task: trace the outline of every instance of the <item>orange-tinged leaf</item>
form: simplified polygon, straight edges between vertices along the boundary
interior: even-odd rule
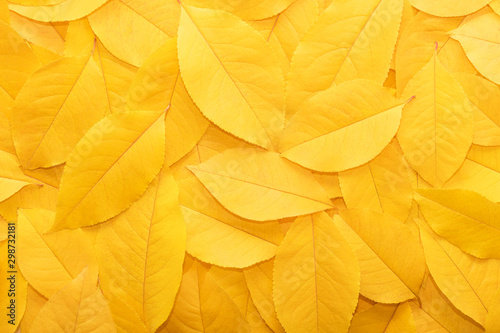
[[[178,190],[170,171],[166,167],[150,185],[142,197],[130,206],[126,211],[100,226],[95,246],[99,264],[100,282],[104,295],[110,294],[131,307],[141,318],[150,332],[154,332],[167,318],[172,308],[176,294],[180,284],[182,273],[182,264],[184,259],[186,235],[185,227],[178,201]]]
[[[405,102],[398,101],[389,90],[367,80],[353,80],[333,87],[314,96],[304,103],[303,108],[287,125],[280,143],[280,150],[283,156],[292,161],[312,170],[324,172],[337,172],[356,167],[371,160],[384,149],[395,135],[400,123],[402,109]]]
[[[334,327],[337,332],[347,332],[351,318],[356,306],[359,292],[359,268],[355,254],[327,214],[324,212],[297,218],[286,235],[278,250],[275,261],[273,290],[276,309],[279,319],[287,332],[326,332],[329,327]]]
[[[339,173],[339,179],[344,199],[348,208],[367,208],[375,211],[388,213],[402,221],[406,220],[411,208],[412,202],[412,191],[410,177],[410,172],[402,155],[394,146],[396,143],[388,146],[374,159],[368,163],[356,168],[343,172]]]
[[[336,225],[353,248],[358,258],[361,272],[361,282],[360,293],[364,296],[381,303],[398,303],[416,297],[425,272],[425,265],[424,256],[417,239],[411,232],[408,226],[389,215],[380,213],[365,209],[340,210],[340,215],[335,215],[334,220]]]
[[[176,30],[178,22],[179,8],[179,3],[175,0],[154,0],[145,2],[138,0],[111,0],[88,17],[90,23],[94,32],[108,50],[119,59],[139,68],[145,60],[159,47],[176,34]]]
[[[280,157],[277,153],[268,152],[258,149],[249,148],[245,149],[230,149],[197,166],[193,166],[189,168],[217,200],[226,208],[232,212],[244,218],[259,221],[264,221],[307,214],[323,210],[332,207],[327,195],[324,190],[309,171],[303,169]],[[254,207],[259,207],[258,211]]]
[[[17,247],[19,264],[21,271],[31,285],[44,296],[49,298],[79,274],[85,267],[89,266],[89,273],[97,274],[97,265],[92,248],[81,230],[64,230],[54,233],[46,233],[54,219],[54,212],[42,209],[19,209],[18,214],[18,223],[17,227],[19,235]]]
[[[300,109],[304,108],[304,102],[318,92],[325,90],[333,85],[354,79],[368,79],[383,85],[388,73],[402,16],[403,0],[339,0],[332,3],[318,19],[301,41],[293,57],[287,84],[287,120],[291,119]]]
[[[166,161],[167,165],[171,165],[189,152],[200,139],[208,127],[208,123],[190,97],[180,76],[177,55],[177,39],[173,38],[159,48],[144,62],[131,84],[127,97],[128,108],[132,110],[159,111],[167,110],[165,122]]]
[[[435,54],[431,59],[414,77],[406,87],[402,97],[408,98],[415,94],[416,100],[404,107],[401,122],[401,126],[398,133],[398,139],[406,158],[412,167],[428,182],[434,186],[442,186],[458,169],[463,162],[471,145],[473,137],[473,114],[470,102],[459,84],[443,66]]]
[[[479,258],[495,258],[500,259],[500,205],[490,201],[482,196],[472,191],[455,189],[449,190],[427,189],[418,189],[416,199],[425,219],[436,233],[464,251]]]
[[[495,83],[500,84],[500,76],[499,72],[500,64],[500,16],[492,12],[477,16],[466,22],[454,30],[450,32],[452,38],[460,42],[467,56],[480,73]]]
[[[65,58],[41,68],[30,77],[19,93],[12,107],[13,111],[12,129],[15,146],[23,166],[29,169],[41,167],[50,167],[65,162],[68,156],[78,142],[88,130],[106,114],[108,105],[105,100],[105,91],[104,82],[94,61],[89,56],[73,58]]]
[[[160,171],[164,161],[165,133],[164,113],[134,111],[136,112],[124,112],[106,117],[91,128],[77,145],[68,159],[61,182],[58,200],[54,229],[73,228],[92,225],[108,220],[127,208],[144,193],[148,185]]]
[[[276,150],[284,124],[284,77],[272,48],[260,34],[239,18],[229,13],[218,10],[204,9],[183,5],[179,27],[178,50],[181,75],[189,93],[204,115],[222,129],[247,141],[270,150]]]
[[[179,199],[187,230],[187,252],[202,261],[224,267],[236,267],[240,268],[247,267],[261,261],[266,260],[274,256],[282,237],[278,221],[259,223],[243,219],[229,212],[218,203],[196,178],[192,177],[178,182],[180,193]]]
[[[422,243],[428,267],[433,278],[439,288],[446,296],[457,308],[483,326],[484,326],[488,312],[488,309],[492,303],[494,294],[500,285],[500,279],[496,274],[500,269],[500,261],[495,259],[482,260],[467,254],[438,236],[434,236],[422,220],[419,223]]]
[[[116,332],[110,310],[105,299],[97,285],[95,277],[88,269],[84,269],[79,275],[51,297],[40,310],[31,327],[30,332],[52,333],[53,332],[76,332],[80,333],[91,332],[101,333]]]

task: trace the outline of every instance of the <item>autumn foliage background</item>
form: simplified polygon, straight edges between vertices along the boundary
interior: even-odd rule
[[[103,0],[0,0],[0,284],[1,332],[289,332],[500,332],[500,0],[491,0]],[[9,296],[11,274],[15,275],[15,297]],[[11,302],[15,300],[15,320],[8,316]]]

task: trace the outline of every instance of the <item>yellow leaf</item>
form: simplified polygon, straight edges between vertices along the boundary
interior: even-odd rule
[[[147,333],[148,331],[143,321],[136,311],[135,311],[127,304],[123,302],[118,298],[112,295],[107,294],[107,298],[109,307],[111,311],[112,316],[115,323],[117,332],[124,333],[134,332],[135,333]]]
[[[452,190],[418,189],[417,192],[419,195],[415,197],[426,220],[434,231],[440,236],[444,238],[464,251],[479,258],[500,258],[500,205],[492,202],[480,195],[474,192],[466,190]]]
[[[57,54],[62,54],[64,47],[64,40],[56,28],[50,23],[42,22],[38,22],[22,16],[14,12],[10,12],[10,25],[15,30],[24,38],[31,43],[41,46]]]
[[[482,195],[491,201],[500,202],[500,147],[483,147],[473,145],[471,148],[467,157],[460,169],[456,172],[450,180],[442,186],[446,189],[464,189],[476,192]]]
[[[30,285],[28,285],[27,291],[26,308],[25,312],[22,318],[22,323],[21,321],[20,328],[21,332],[28,332],[34,321],[38,313],[43,306],[48,300],[35,289]]]
[[[442,0],[438,2],[431,0],[410,0],[411,4],[419,10],[426,12],[435,16],[442,16],[446,17],[455,16],[462,16],[470,14],[477,11],[482,8],[488,5],[491,0],[477,0],[473,1],[463,0]]]
[[[219,204],[201,184],[196,178],[192,177],[179,182],[180,194],[179,198],[187,229],[187,252],[205,262],[225,267],[247,267],[256,263],[273,257],[282,238],[279,225],[276,221],[261,223],[245,220],[229,212]]]
[[[0,0],[0,20],[8,24],[10,23],[10,14],[8,6],[7,0]]]
[[[15,238],[10,237],[6,240],[0,242],[0,253],[5,256],[0,262],[0,270],[2,277],[0,280],[0,291],[2,296],[0,298],[0,305],[4,313],[0,325],[0,331],[3,333],[13,333],[18,330],[22,318],[26,310],[27,284],[26,280],[19,270],[19,226],[16,222],[16,227]],[[15,248],[15,260],[8,259],[8,250]],[[14,264],[14,269],[9,265]],[[12,300],[15,302],[12,307]],[[14,239],[14,244],[11,243]],[[12,279],[12,274],[15,277]]]
[[[0,85],[0,150],[16,155],[16,153],[12,137],[11,126],[11,122],[12,114],[11,107],[14,101],[4,89]]]
[[[500,331],[500,323],[497,318],[500,318],[500,288],[496,293],[487,317],[485,326],[486,332],[491,333],[499,333]]]
[[[208,123],[190,97],[180,76],[177,57],[177,39],[173,38],[155,51],[142,65],[130,86],[127,98],[127,104],[130,110],[160,111],[167,110],[165,123],[166,143],[166,165],[171,165],[189,152],[200,139],[208,127]]]
[[[95,278],[88,269],[84,269],[75,279],[70,281],[67,285],[51,297],[40,310],[31,327],[30,332],[51,333],[56,332],[101,333],[116,332],[109,308],[105,299],[97,285]]]
[[[500,12],[500,0],[494,0],[490,2],[489,5],[493,11],[495,11],[498,15]]]
[[[358,258],[361,272],[361,282],[360,293],[364,296],[381,303],[398,303],[416,297],[425,271],[425,265],[424,256],[417,239],[412,234],[408,226],[387,214],[383,214],[365,209],[340,210],[340,216],[335,215],[334,220],[336,225],[353,248]]]
[[[175,35],[178,22],[179,8],[179,3],[175,0],[154,0],[145,2],[138,0],[111,0],[88,17],[93,30],[108,50],[119,59],[139,68],[147,58],[157,49],[168,40]]]
[[[109,0],[67,0],[55,5],[30,6],[26,6],[14,4],[9,4],[9,9],[21,15],[34,20],[44,22],[51,22],[70,21],[82,18],[88,15],[107,2]]]
[[[105,98],[104,82],[94,61],[88,57],[66,58],[43,67],[30,77],[19,93],[13,105],[13,114],[12,127],[14,142],[22,165],[29,169],[41,167],[50,167],[65,162],[68,156],[81,138],[95,123],[104,117],[108,107]]]
[[[88,265],[92,274],[97,274],[96,260],[91,247],[81,230],[64,230],[54,233],[46,233],[54,218],[54,212],[42,209],[19,209],[18,214],[18,230],[17,255],[21,271],[29,283],[42,294],[49,298],[79,274]]]
[[[54,188],[59,188],[59,186],[63,171],[64,167],[64,164],[56,166],[50,168],[42,168],[30,170],[23,168],[20,169],[24,172],[24,174],[39,181],[45,185],[50,186]]]
[[[441,292],[433,280],[429,275],[424,281],[420,290],[419,295],[421,303],[421,309],[412,301],[411,306],[418,332],[441,332],[446,333],[450,332],[463,333],[474,333],[485,332],[480,326],[471,319],[466,316],[453,306],[451,302]]]
[[[417,332],[411,308],[408,302],[404,302],[398,306],[381,304],[377,304],[371,308],[354,316],[348,333],[363,333],[367,332],[374,333],[398,333],[402,332],[409,333],[415,333]]]
[[[289,6],[297,0],[186,0],[182,2],[192,6],[222,10],[229,12],[242,18],[248,20],[258,20],[267,18],[275,15],[285,10]]]
[[[313,172],[313,174],[316,179],[322,186],[329,197],[330,198],[335,198],[342,197],[342,191],[340,187],[339,179],[338,174]]]
[[[271,150],[276,150],[284,124],[284,78],[273,50],[260,34],[237,17],[223,11],[197,8],[183,5],[179,27],[178,50],[181,75],[192,98],[206,117],[224,130],[249,142]]]
[[[438,43],[438,56],[442,52],[451,39],[448,32],[457,27],[463,20],[463,18],[440,18],[421,12],[419,12],[402,32],[400,37],[395,55],[396,60],[395,65],[398,96],[402,94],[407,84],[432,58],[435,51],[435,43]]]
[[[397,218],[402,221],[406,220],[410,211],[412,203],[412,191],[410,179],[410,172],[406,163],[403,157],[394,146],[397,142],[388,146],[373,160],[366,164],[339,174],[339,179],[344,199],[348,208],[367,208],[379,212],[385,212]]]
[[[20,190],[27,185],[32,184],[39,184],[36,180],[27,176],[23,173],[19,167],[19,162],[16,156],[6,152],[0,150],[0,201],[4,201],[16,193]]]
[[[287,120],[291,119],[300,109],[304,108],[304,102],[317,93],[327,89],[336,84],[355,79],[369,79],[382,85],[388,74],[402,16],[403,0],[335,0],[325,11],[302,39],[293,57],[287,84]]]
[[[474,132],[473,143],[478,145],[487,146],[496,146],[500,145],[500,114],[498,111],[500,107],[500,88],[496,85],[485,79],[479,76],[473,75],[466,73],[455,73],[454,76],[463,88],[468,98],[472,104],[474,120]]]
[[[204,266],[197,261],[187,257],[184,266],[184,273],[181,284],[172,313],[167,321],[158,331],[159,333],[198,332],[216,333],[217,332],[250,332],[250,327],[240,312],[238,308],[228,295],[215,281]]]
[[[310,172],[295,165],[280,157],[277,153],[268,152],[258,149],[249,148],[245,149],[230,149],[197,166],[188,167],[218,201],[231,212],[244,218],[259,221],[264,221],[312,213],[332,207],[327,195],[321,186]]]
[[[0,54],[0,86],[9,94],[11,98],[15,98],[22,87],[30,75],[38,69],[41,65],[35,54],[24,39],[7,24],[0,22],[0,50],[2,50]],[[9,119],[11,118],[7,115]]]
[[[135,67],[118,59],[107,51],[99,40],[96,45],[96,52],[94,52],[94,59],[98,65],[102,73],[106,88],[107,99],[111,113],[119,113],[127,110],[127,105],[126,100],[129,88],[135,76],[138,69]]]
[[[53,228],[58,229],[88,226],[108,220],[127,208],[144,193],[148,184],[152,181],[162,167],[164,158],[165,136],[164,113],[135,111],[121,113],[106,117],[91,128],[77,145],[68,159],[62,178],[57,207],[56,217]]]
[[[480,73],[495,83],[500,84],[500,17],[495,13],[488,13],[476,17],[466,22],[456,29],[451,32],[451,37],[460,42],[465,52],[470,60]],[[466,1],[469,3],[476,3],[474,2]]]
[[[324,212],[297,218],[286,235],[278,250],[275,261],[273,292],[277,315],[287,332],[326,332],[326,328],[335,328],[335,332],[347,332],[357,302],[359,291],[359,268],[355,254],[327,214]]]
[[[94,47],[95,43],[95,36],[91,28],[87,18],[83,18],[76,20],[69,23],[67,32],[65,40],[64,51],[64,56],[69,57],[73,57],[85,55],[91,53]]]
[[[403,98],[408,98],[412,95],[416,95],[415,101],[409,104],[404,108],[398,138],[406,158],[412,167],[428,182],[434,186],[442,186],[458,169],[463,162],[472,142],[473,134],[473,115],[471,105],[460,85],[439,61],[436,52],[428,63],[423,67],[407,85],[403,94]]]
[[[273,294],[273,279],[274,259],[272,259],[267,261],[254,265],[243,270],[245,278],[252,300],[262,317],[273,331],[277,333],[283,333],[285,332],[277,317],[274,305]]]
[[[57,188],[47,185],[39,186],[41,185],[27,185],[8,199],[0,203],[0,213],[6,220],[17,220],[17,210],[20,208],[40,208],[55,211],[56,207],[58,191]]]
[[[400,123],[401,113],[404,103],[396,99],[389,89],[380,86],[368,80],[353,80],[333,87],[314,96],[304,103],[303,108],[287,125],[280,143],[280,150],[283,156],[292,161],[310,169],[323,172],[337,172],[356,167],[371,160],[384,149],[395,135]]]
[[[126,211],[100,226],[96,242],[96,251],[99,262],[100,283],[104,294],[110,294],[131,307],[139,315],[146,325],[149,332],[154,332],[167,318],[172,308],[176,294],[180,284],[186,243],[186,232],[178,201],[178,189],[169,170],[165,168],[151,184],[142,197],[130,206]]]
[[[246,283],[244,273],[240,270],[229,268],[223,268],[215,266],[212,266],[208,274],[210,274],[217,284],[219,286],[226,292],[236,305],[250,326],[253,332],[260,332],[273,333],[273,331],[268,327],[263,319],[260,315],[255,306]]]
[[[419,221],[421,238],[427,264],[431,274],[438,287],[457,308],[483,326],[484,326],[488,312],[488,309],[492,303],[494,294],[500,285],[500,279],[497,274],[500,269],[500,260],[492,259],[485,260],[476,258],[463,252],[459,249],[443,239],[433,235],[423,221]]]

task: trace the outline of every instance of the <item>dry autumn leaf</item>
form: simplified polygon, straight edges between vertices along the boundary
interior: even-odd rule
[[[0,305],[4,310],[0,324],[0,333],[75,332],[168,333],[459,333],[500,332],[500,75],[500,0],[0,0]]]

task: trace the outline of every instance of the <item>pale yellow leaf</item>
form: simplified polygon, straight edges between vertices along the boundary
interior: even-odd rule
[[[22,87],[30,75],[42,65],[25,40],[7,24],[0,22],[0,86],[9,94],[11,98],[15,98]]]
[[[197,166],[193,166],[189,168],[217,200],[226,208],[232,212],[244,218],[259,221],[264,221],[312,213],[332,207],[327,195],[322,187],[310,172],[280,157],[277,153],[267,152],[260,149],[248,148],[244,149],[230,149]]]
[[[287,120],[291,119],[299,110],[304,108],[304,102],[317,93],[327,89],[335,84],[358,78],[371,80],[382,85],[387,76],[392,58],[402,16],[403,0],[335,0],[325,11],[302,39],[293,57],[287,84],[287,99],[286,103],[287,115]]]
[[[111,113],[119,113],[127,110],[127,105],[126,100],[129,88],[135,76],[138,69],[131,65],[118,59],[107,51],[99,40],[96,45],[96,52],[94,52],[94,59],[98,65],[102,73],[106,87],[107,99]]]
[[[196,178],[192,177],[179,182],[180,194],[179,198],[187,229],[187,252],[205,262],[225,267],[247,267],[256,263],[273,257],[282,238],[278,222],[274,221],[263,223],[258,223],[243,219],[229,212],[217,202]]]
[[[224,10],[247,20],[255,20],[264,19],[275,15],[285,10],[289,6],[297,0],[184,0],[182,2],[193,6],[218,10]]]
[[[206,130],[209,123],[203,116],[188,94],[180,75],[177,57],[177,39],[173,38],[160,47],[144,62],[131,84],[127,97],[128,108],[132,110],[159,111],[167,110],[165,122],[166,146],[166,153],[165,162],[169,165],[173,164],[189,152],[200,139]]]
[[[121,60],[138,67],[159,47],[176,34],[176,30],[180,9],[177,0],[154,0],[150,1],[130,0],[111,0],[88,17],[91,26],[96,35],[107,49],[115,56]]]
[[[460,42],[465,52],[470,60],[479,72],[487,78],[500,85],[500,16],[492,12],[477,16],[461,25],[451,32],[451,37]]]
[[[438,236],[434,236],[431,230],[427,227],[423,221],[419,221],[422,242],[427,264],[434,280],[440,289],[457,308],[483,326],[484,326],[490,305],[492,304],[494,294],[500,286],[500,277],[496,274],[500,269],[500,261],[496,259],[478,259],[465,253],[442,238]]]
[[[110,294],[127,304],[141,317],[150,332],[154,332],[167,318],[172,308],[182,275],[182,264],[184,259],[186,236],[186,229],[179,205],[178,198],[178,189],[169,170],[165,168],[150,185],[142,197],[130,206],[127,210],[111,220],[101,225],[98,234],[95,247],[99,263],[100,282],[104,295]]]
[[[412,189],[410,179],[410,171],[401,153],[394,147],[398,143],[393,143],[385,148],[377,157],[368,163],[353,169],[339,173],[339,179],[344,199],[348,208],[367,208],[375,211],[388,213],[402,221],[406,220],[411,208],[412,202]]]
[[[31,43],[38,45],[58,54],[62,54],[64,47],[64,38],[54,26],[52,23],[42,22],[38,22],[22,16],[14,12],[10,12],[10,26],[17,31],[23,38]]]
[[[416,297],[425,271],[425,265],[424,256],[417,238],[411,232],[408,226],[389,215],[380,213],[365,209],[340,210],[340,215],[335,215],[334,220],[336,225],[353,248],[359,261],[361,272],[361,284],[360,293],[364,296],[381,303],[398,303]]]
[[[474,132],[473,143],[478,145],[487,146],[496,146],[500,145],[500,112],[497,111],[500,109],[500,88],[495,84],[479,76],[463,73],[455,73],[454,76],[463,88],[468,98],[472,104],[474,115]]]
[[[446,17],[455,16],[462,16],[470,14],[477,11],[482,8],[488,5],[491,0],[476,0],[472,1],[466,0],[443,0],[439,1],[429,0],[410,0],[412,6],[416,7],[417,9],[436,16],[442,16]]]
[[[209,333],[230,332],[240,332],[245,333],[250,331],[250,326],[240,312],[238,308],[225,291],[219,286],[201,263],[186,256],[184,267],[184,273],[181,284],[172,313],[167,321],[158,331],[158,333],[175,333],[184,332],[188,333],[203,332]]]
[[[436,233],[458,247],[462,250],[479,258],[495,258],[500,259],[500,205],[490,201],[484,197],[472,191],[456,189],[452,190],[422,189],[418,189],[415,198],[420,208],[425,219]]]
[[[415,94],[416,100],[404,107],[400,128],[398,132],[398,139],[407,160],[422,178],[434,186],[441,186],[456,172],[463,162],[466,156],[473,139],[473,114],[470,102],[460,85],[439,61],[436,51],[431,59],[414,77],[407,85],[402,97],[408,98]]]
[[[21,332],[28,332],[34,321],[37,315],[40,310],[48,300],[34,288],[30,285],[28,285],[27,291],[26,308],[25,312],[22,318],[22,323],[21,321],[20,328]]]
[[[494,11],[498,14],[500,15],[500,0],[494,0],[490,2],[489,5],[493,10]]]
[[[13,4],[9,4],[9,9],[21,15],[34,20],[44,22],[51,22],[70,21],[82,18],[88,15],[107,2],[109,0],[67,0],[55,5],[27,6]]]
[[[148,185],[158,173],[163,165],[165,144],[165,131],[164,113],[135,111],[116,114],[106,117],[91,128],[77,145],[68,159],[63,175],[60,188],[54,229],[73,228],[92,225],[108,220],[127,208],[144,193]]]
[[[335,226],[331,218],[325,212],[315,214],[297,218],[286,235],[278,250],[275,261],[273,289],[275,306],[279,318],[287,332],[328,332],[332,327],[337,332],[347,332],[357,302],[359,291],[359,268],[355,254],[348,243]]]
[[[204,115],[222,129],[249,142],[271,150],[276,150],[284,124],[284,79],[278,60],[271,47],[260,34],[239,18],[224,11],[197,8],[184,5],[181,14],[178,43],[178,50],[181,75],[189,93]]]
[[[101,291],[97,286],[96,278],[88,269],[84,269],[79,275],[51,297],[40,310],[31,327],[29,332],[36,333],[70,332],[79,333],[109,333],[116,332],[110,310],[104,297]]]
[[[57,201],[58,189],[49,185],[27,185],[8,199],[0,203],[0,213],[6,220],[17,220],[17,210],[20,208],[40,208],[55,211]]]
[[[0,202],[6,200],[27,185],[32,184],[40,184],[36,180],[32,178],[27,176],[23,173],[19,167],[19,162],[16,156],[6,152],[0,150]]]
[[[64,230],[53,233],[46,233],[54,219],[54,212],[42,209],[19,209],[18,214],[18,230],[17,255],[21,271],[31,285],[45,297],[49,298],[79,274],[85,267],[89,266],[90,273],[97,274],[97,265],[92,248],[81,230]]]
[[[287,125],[280,143],[280,150],[283,156],[290,160],[310,169],[323,172],[337,172],[356,167],[371,160],[384,149],[395,135],[400,123],[402,110],[404,103],[396,99],[388,88],[384,88],[369,80],[353,80],[333,87],[314,96],[304,103],[303,108]]]
[[[456,172],[450,180],[443,185],[443,188],[450,189],[467,189],[478,193],[490,200],[496,202],[500,202],[500,147],[485,147],[472,145],[467,157],[460,169]]]
[[[255,306],[269,327],[276,333],[283,333],[285,332],[277,317],[276,311],[274,306],[273,293],[273,279],[274,259],[272,259],[267,261],[254,265],[243,270],[248,288]]]
[[[95,123],[102,119],[107,111],[104,82],[97,66],[92,59],[87,57],[66,58],[43,67],[30,77],[19,93],[12,107],[13,111],[12,127],[14,142],[18,155],[23,166],[29,169],[41,167],[50,167],[65,162],[68,156],[81,138]]]

